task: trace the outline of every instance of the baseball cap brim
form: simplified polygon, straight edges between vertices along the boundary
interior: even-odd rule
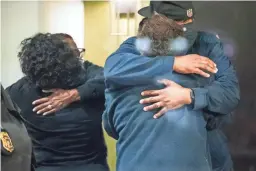
[[[148,18],[152,17],[152,12],[149,6],[147,7],[145,7],[139,10],[138,12],[141,16],[148,17]]]

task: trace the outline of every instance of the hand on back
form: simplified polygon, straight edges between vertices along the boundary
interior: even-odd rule
[[[175,57],[173,69],[175,72],[183,74],[198,74],[204,77],[210,77],[210,73],[214,74],[217,73],[218,70],[216,64],[210,59],[206,57],[195,54],[189,54],[191,55],[179,56]]]

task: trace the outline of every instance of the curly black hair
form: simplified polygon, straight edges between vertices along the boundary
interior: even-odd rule
[[[72,88],[77,86],[81,84],[85,81],[85,73],[82,60],[75,54],[73,49],[69,47],[68,43],[63,42],[60,37],[53,34],[47,33],[39,33],[34,36],[26,39],[21,42],[21,49],[18,55],[22,71],[29,79],[33,83],[37,86],[43,89],[61,88],[66,89]]]
[[[68,39],[74,40],[72,36],[66,33],[56,33],[53,35],[57,36],[63,40]]]
[[[81,48],[78,48],[72,36],[68,34],[64,33],[55,33],[54,36],[56,36],[60,38],[60,39],[66,43],[68,43],[71,48],[73,49],[77,56],[80,56],[81,54],[80,52]]]

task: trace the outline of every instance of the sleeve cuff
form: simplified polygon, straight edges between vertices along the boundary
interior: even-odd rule
[[[174,57],[172,56],[169,56],[165,57],[160,57],[164,59],[163,62],[163,69],[166,69],[167,73],[169,71],[173,71],[174,59]]]
[[[207,96],[208,90],[204,88],[192,88],[193,92],[194,92],[195,98],[194,103],[193,110],[199,110],[204,108],[207,107]]]
[[[87,87],[86,85],[81,85],[83,86],[79,86],[77,89],[80,97],[80,101],[84,101],[86,98],[86,96],[87,98],[90,93],[88,91],[87,89],[86,91]]]
[[[92,86],[89,85],[91,84],[84,84],[86,85],[79,86],[77,89],[80,96],[80,101],[85,101],[83,100],[91,99],[97,96],[96,90],[97,89]]]

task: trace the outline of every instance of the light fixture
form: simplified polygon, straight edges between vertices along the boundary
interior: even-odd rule
[[[138,12],[136,11],[137,9],[137,1],[135,0],[114,0],[115,2],[114,1],[115,5],[115,9],[118,13],[123,14],[129,14]]]

